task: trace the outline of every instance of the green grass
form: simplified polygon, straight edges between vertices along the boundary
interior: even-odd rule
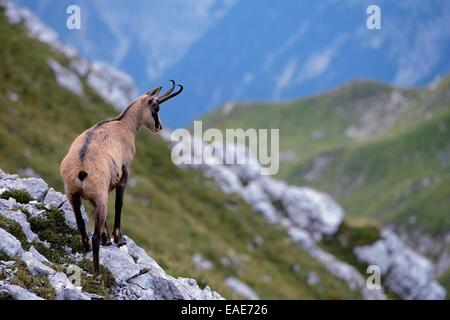
[[[122,219],[123,233],[128,235],[148,252],[172,276],[194,277],[202,285],[207,284],[227,298],[239,298],[224,285],[224,280],[230,276],[236,276],[254,289],[261,298],[279,299],[358,298],[360,294],[350,291],[346,284],[336,278],[304,251],[288,241],[285,231],[266,222],[238,197],[221,193],[210,180],[193,170],[181,170],[171,163],[169,146],[158,137],[142,130],[136,141],[136,156],[132,167],[131,178],[136,179],[136,186],[128,186],[125,195]],[[118,113],[85,85],[85,96],[80,97],[58,86],[52,71],[47,64],[48,57],[58,60],[63,65],[67,65],[67,60],[44,45],[27,38],[21,27],[10,27],[0,13],[0,107],[4,116],[0,117],[0,168],[7,172],[16,172],[21,168],[31,167],[53,187],[62,191],[62,183],[59,173],[59,165],[74,138],[80,133],[99,121]],[[63,239],[52,229],[55,224],[58,230],[58,216],[52,217],[49,212],[52,223],[44,224],[37,218],[32,220],[32,229],[37,231],[57,248],[60,241],[76,246],[78,237],[69,233],[69,239]],[[205,271],[197,270],[190,257],[195,253],[199,253],[213,262],[215,268]],[[306,282],[306,276],[312,270],[320,276],[321,287],[309,287]],[[264,238],[264,245],[248,252],[247,245],[256,234]],[[40,246],[41,253],[54,262],[60,261],[59,254],[53,255]],[[113,194],[111,194],[108,221],[111,226],[113,215]],[[15,103],[8,98],[8,92],[16,92],[20,99]],[[291,267],[299,263],[302,267],[301,272],[294,272]],[[225,257],[234,262],[228,265],[222,263]],[[234,209],[228,208],[227,203],[234,203]],[[267,275],[271,277],[271,281],[264,281]]]
[[[10,190],[4,191],[0,196],[1,199],[6,199],[13,198],[19,203],[25,204],[33,200],[34,200],[31,196],[27,191],[21,190],[12,189]]]
[[[442,158],[450,154],[450,132],[442,131],[438,128],[443,125],[450,129],[450,112],[416,127],[414,130],[386,138],[381,141],[348,147],[340,152],[315,184],[317,187],[335,194],[349,213],[355,216],[374,217],[384,222],[392,222],[409,227],[418,227],[435,235],[450,229],[450,222],[447,218],[450,201],[450,163]],[[411,216],[415,216],[417,221],[412,226],[407,222]],[[430,185],[423,185],[428,179]]]
[[[68,262],[67,259],[67,254],[65,250],[66,247],[72,248],[72,252],[82,253],[83,249],[81,243],[81,238],[77,230],[72,229],[66,224],[64,214],[63,212],[57,209],[52,209],[47,211],[47,218],[33,216],[28,219],[32,231],[39,235],[40,240],[46,241],[50,244],[50,248],[47,248],[42,244],[38,242],[34,242],[33,244],[39,252],[52,262],[59,264]]]
[[[11,259],[5,252],[1,251],[0,252],[0,261],[10,261]],[[1,278],[0,280],[2,280]]]
[[[14,276],[10,281],[11,284],[19,286],[27,289],[39,296],[45,299],[55,299],[56,295],[55,291],[46,275],[34,275],[34,276],[30,274],[25,263],[19,259],[16,259],[16,263],[17,271]]]
[[[105,297],[106,299],[110,299],[110,291],[115,285],[115,279],[111,272],[107,268],[100,264],[100,272],[102,276],[102,282],[99,284],[95,281],[91,274],[92,272],[92,260],[84,259],[77,265],[85,271],[81,275],[81,282],[82,290],[86,292],[96,294]]]

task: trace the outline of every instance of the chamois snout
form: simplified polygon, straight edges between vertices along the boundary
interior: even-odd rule
[[[158,98],[153,98],[155,99],[151,99],[149,103],[149,107],[152,119],[153,124],[150,126],[150,130],[155,133],[159,132],[163,127],[159,115],[160,106],[159,105]]]

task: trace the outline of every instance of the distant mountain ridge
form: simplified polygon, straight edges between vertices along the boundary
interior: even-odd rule
[[[369,30],[366,26],[366,9],[373,1],[317,1],[301,0],[281,1],[263,0],[255,2],[243,1],[173,1],[168,5],[155,1],[134,1],[133,5],[98,1],[78,1],[85,18],[82,31],[70,31],[65,28],[65,7],[74,1],[17,0],[33,9],[45,21],[55,28],[66,42],[72,43],[86,55],[112,63],[132,75],[142,91],[173,78],[185,85],[184,97],[162,112],[169,127],[188,126],[191,121],[227,101],[282,100],[319,93],[359,77],[371,78],[399,86],[418,86],[427,84],[450,71],[450,2],[437,0],[426,1],[414,0],[391,1],[387,0],[377,1],[381,11],[382,30]],[[122,10],[134,14],[142,27],[138,27],[120,15]],[[110,56],[124,51],[120,61]]]

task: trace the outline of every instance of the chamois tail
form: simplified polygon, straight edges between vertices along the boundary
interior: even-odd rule
[[[82,181],[89,175],[84,171],[83,170],[79,172],[78,174],[78,178],[81,182]]]

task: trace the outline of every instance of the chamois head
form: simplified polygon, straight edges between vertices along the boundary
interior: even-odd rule
[[[160,104],[176,96],[181,93],[183,89],[183,85],[176,85],[175,80],[170,80],[172,83],[172,87],[165,93],[158,97],[158,95],[163,87],[158,87],[148,92],[141,97],[141,103],[143,103],[147,106],[144,110],[142,117],[142,125],[153,133],[157,133],[159,131],[163,128],[161,121],[159,117]],[[180,88],[175,92],[173,92],[176,86]]]

